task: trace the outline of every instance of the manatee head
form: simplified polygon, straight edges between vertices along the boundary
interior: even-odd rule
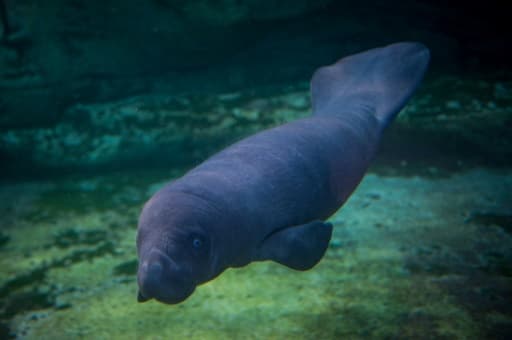
[[[137,277],[139,286],[138,301],[143,302],[153,298],[161,302],[169,304],[175,304],[183,301],[193,293],[197,285],[207,281],[218,275],[223,270],[218,268],[217,257],[214,249],[216,242],[212,234],[216,219],[214,210],[202,199],[189,194],[175,193],[164,188],[158,192],[145,204],[139,219],[137,238],[139,265]]]

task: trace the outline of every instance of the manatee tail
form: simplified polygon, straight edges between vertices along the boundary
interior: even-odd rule
[[[370,50],[343,58],[334,64],[318,69],[313,76],[311,83],[311,88],[313,115],[342,115],[346,113],[354,114],[365,113],[374,114],[383,129],[390,123],[412,95],[420,83],[427,68],[430,57],[429,50],[423,44],[411,42],[402,42]]]

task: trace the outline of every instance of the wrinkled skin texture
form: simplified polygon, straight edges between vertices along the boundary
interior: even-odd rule
[[[148,296],[169,304],[180,302],[190,295],[198,284],[213,278],[215,272],[213,250],[213,240],[210,232],[201,226],[204,223],[211,227],[207,219],[216,215],[206,213],[202,214],[195,198],[187,195],[174,195],[165,191],[161,191],[146,204],[144,209],[151,213],[141,215],[137,243],[141,245],[139,249],[139,258],[144,260],[139,265],[138,283],[141,288],[138,299],[143,302]],[[170,228],[160,228],[159,225],[163,219],[169,224]],[[170,290],[165,287],[170,281],[177,288]]]
[[[342,59],[336,64],[317,70],[312,81],[313,116],[260,132],[225,149],[190,171],[179,179],[166,185],[146,203],[139,219],[137,242],[139,259],[138,282],[140,290],[138,300],[142,302],[152,298],[168,304],[178,303],[190,296],[198,285],[214,278],[227,268],[243,266],[253,261],[272,260],[294,269],[305,270],[315,265],[323,256],[331,236],[332,226],[323,222],[343,204],[358,185],[375,154],[383,130],[405,104],[420,82],[428,64],[429,52],[423,45],[415,43],[401,43],[375,49]]]

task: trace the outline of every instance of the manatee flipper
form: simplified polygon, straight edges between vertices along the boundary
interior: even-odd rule
[[[404,106],[419,85],[427,68],[430,57],[429,50],[422,43],[402,42],[370,50],[343,58],[332,65],[319,68],[315,73],[311,82],[311,91],[313,114],[342,116],[346,114],[373,114],[380,123],[381,130],[387,126]]]
[[[323,256],[328,246],[332,233],[332,224],[321,221],[314,221],[307,224],[286,228],[273,233],[264,240],[255,255],[255,260],[272,260],[296,270],[306,270],[311,268],[318,263]]]

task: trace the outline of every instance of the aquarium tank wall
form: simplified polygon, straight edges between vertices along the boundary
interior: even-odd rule
[[[497,2],[430,1],[268,0],[154,0],[148,1],[0,0],[0,339],[72,339],[76,338],[197,339],[502,339],[512,338],[512,234],[512,53],[506,8]],[[145,202],[158,190],[229,145],[255,133],[311,115],[310,81],[315,70],[349,55],[402,41],[420,42],[430,49],[430,65],[421,85],[384,134],[368,172],[345,206],[328,219],[334,228],[327,251],[318,265],[302,273],[268,260],[228,270],[215,279],[197,287],[193,295],[178,305],[166,305],[153,301],[137,303],[137,251],[135,243],[139,215]]]

